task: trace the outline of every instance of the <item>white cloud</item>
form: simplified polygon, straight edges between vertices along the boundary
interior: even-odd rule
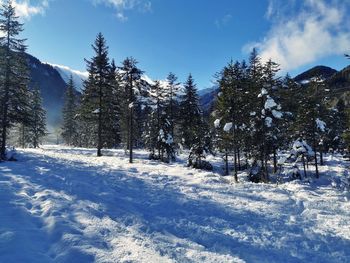
[[[33,3],[29,0],[12,0],[14,8],[15,6],[16,13],[21,19],[26,20],[30,20],[31,17],[37,15],[43,15],[45,14],[45,10],[48,8],[49,4],[49,0],[44,0],[36,1],[36,4],[31,4]],[[0,4],[1,4],[5,2],[4,0],[0,0]]]
[[[152,5],[151,1],[147,0],[92,0],[94,4],[103,4],[107,6],[109,6],[113,8],[117,11],[116,16],[121,22],[125,22],[129,19],[128,18],[125,14],[126,11],[131,10],[136,10],[143,13],[151,12],[152,10]]]
[[[215,24],[219,29],[228,25],[228,24],[232,19],[232,15],[230,14],[226,14],[226,15],[219,19],[215,20]]]
[[[254,47],[258,48],[264,61],[271,59],[281,64],[281,68],[286,71],[295,69],[306,64],[311,63],[321,58],[331,55],[342,55],[350,50],[350,32],[348,10],[350,6],[350,1],[334,0],[303,0],[303,3],[297,7],[295,0],[283,1],[284,8],[275,0],[270,0],[266,15],[272,22],[272,27],[269,32],[262,41],[254,43],[250,43],[245,46],[244,50]]]
[[[125,16],[124,13],[120,12],[118,12],[116,16],[117,16],[118,20],[120,20],[122,22],[126,22],[128,19],[129,18]]]

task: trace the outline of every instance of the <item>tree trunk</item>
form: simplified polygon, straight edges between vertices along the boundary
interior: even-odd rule
[[[308,177],[307,176],[306,170],[305,159],[304,154],[302,155],[302,159],[304,174],[304,178]]]
[[[277,172],[277,162],[276,149],[274,149],[273,152],[273,157],[274,171],[275,175]]]
[[[228,152],[226,148],[225,151],[225,175],[228,176],[229,174],[228,159]]]
[[[133,81],[131,76],[129,76],[129,82],[130,80],[129,86],[130,84],[129,97],[129,163],[133,163],[133,111],[134,105],[132,105],[133,101]]]
[[[8,118],[8,109],[10,78],[10,37],[8,33],[7,36],[6,57],[6,67],[5,76],[4,88],[5,90],[4,95],[4,99],[2,102],[3,106],[2,127],[1,146],[0,153],[0,160],[5,160],[6,158],[6,148],[7,138]]]
[[[99,104],[98,121],[98,140],[97,151],[97,155],[98,157],[102,156],[101,150],[102,146],[102,83],[99,83]]]
[[[238,147],[237,151],[237,155],[238,165],[238,170],[241,171],[242,167],[241,168],[240,154],[240,150]]]
[[[237,173],[238,175],[237,170],[237,151],[235,147],[234,152],[234,176],[236,184],[238,182],[238,178]]]
[[[314,153],[315,162],[315,166],[316,178],[319,178],[318,162],[317,158],[317,154],[316,147]]]

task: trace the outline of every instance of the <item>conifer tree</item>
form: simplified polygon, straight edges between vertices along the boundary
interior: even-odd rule
[[[34,148],[38,147],[41,140],[46,134],[46,113],[42,105],[42,99],[39,88],[37,87],[32,91],[31,112],[31,123],[29,126],[29,130],[31,141],[32,144]]]
[[[247,102],[245,107],[250,113],[249,124],[248,122],[250,140],[249,151],[253,160],[251,172],[251,180],[256,181],[267,181],[268,173],[266,165],[267,156],[266,155],[266,142],[264,137],[266,125],[265,120],[265,116],[263,111],[265,98],[258,95],[262,94],[263,82],[263,66],[261,62],[261,58],[259,57],[256,49],[253,49],[250,55],[249,61],[249,65],[247,69],[248,87],[246,94],[246,98]]]
[[[0,114],[1,112],[0,121],[1,126],[0,129],[1,134],[0,143],[0,159],[6,159],[5,152],[6,151],[7,135],[9,129],[14,123],[22,120],[26,110],[25,100],[29,97],[23,95],[28,93],[28,75],[27,64],[24,55],[26,48],[24,39],[19,39],[18,36],[23,30],[23,24],[20,23],[15,13],[15,9],[11,0],[9,0],[2,4],[0,15],[0,31],[4,34],[0,38],[1,53],[0,66],[1,75],[3,76],[0,83]]]
[[[158,159],[167,162],[175,158],[174,145],[173,138],[171,134],[172,130],[171,122],[169,121],[170,117],[168,114],[167,109],[169,96],[169,92],[166,88],[161,86],[159,81],[156,81],[154,85],[151,86],[149,93],[151,110],[149,114],[151,115],[149,118],[150,121],[148,137],[149,135],[149,144],[151,147],[151,159]],[[158,154],[155,154],[154,147],[156,147]],[[163,154],[166,153],[166,156]]]
[[[77,139],[78,133],[78,129],[76,117],[78,105],[77,104],[77,100],[76,96],[74,83],[72,75],[71,75],[68,82],[65,97],[65,101],[63,109],[63,119],[62,132],[61,134],[64,141],[67,145],[78,145]]]
[[[339,99],[335,107],[331,108],[329,112],[329,117],[327,121],[329,124],[329,133],[328,133],[324,143],[325,149],[327,152],[331,149],[335,150],[339,150],[344,148],[344,142],[342,138],[342,136],[346,129],[346,118],[347,120],[346,111],[346,107],[343,99]]]
[[[323,134],[326,132],[326,124],[324,120],[325,112],[326,112],[325,105],[323,100],[325,97],[324,93],[325,91],[325,84],[321,77],[317,77],[311,81],[309,85],[306,89],[303,97],[300,104],[297,117],[296,126],[297,136],[303,139],[307,142],[312,145],[315,165],[316,178],[319,178],[318,161],[317,154]]]
[[[107,108],[107,112],[106,112],[108,120],[107,124],[104,130],[104,136],[108,147],[115,147],[120,144],[121,140],[121,133],[120,129],[121,115],[122,93],[120,76],[116,65],[114,60],[112,60],[109,72],[109,84],[110,88],[106,92],[105,97]]]
[[[191,148],[195,141],[196,135],[196,130],[201,124],[202,120],[201,111],[199,105],[199,101],[196,86],[193,79],[192,75],[190,74],[184,86],[184,90],[185,94],[181,97],[180,106],[181,130],[180,131],[182,139],[182,142],[186,148]]]
[[[283,117],[282,107],[279,103],[278,93],[281,87],[281,82],[280,78],[276,76],[279,71],[279,65],[271,60],[270,60],[265,63],[264,68],[263,86],[267,93],[264,101],[264,107],[265,123],[266,127],[265,131],[266,149],[266,156],[269,156],[269,154],[273,154],[273,159],[274,173],[278,172],[277,171],[277,149],[281,146],[280,142],[284,140],[281,133],[281,124],[284,122]],[[265,95],[261,93],[263,99]]]
[[[224,161],[225,159],[225,174],[229,175],[228,166],[228,157],[230,150],[233,150],[234,158],[234,175],[237,182],[239,150],[239,141],[240,131],[239,127],[242,127],[242,116],[244,115],[242,111],[243,87],[242,83],[243,79],[243,74],[241,66],[239,62],[233,63],[232,61],[218,74],[218,82],[220,90],[220,95],[218,98],[216,106],[215,115],[218,119],[215,120],[215,126],[218,126],[217,133],[220,142],[218,147],[225,152]],[[221,123],[221,128],[219,124],[219,123]]]
[[[170,73],[167,77],[168,89],[168,96],[167,94],[168,104],[167,108],[168,114],[168,120],[170,124],[170,129],[172,138],[175,138],[175,133],[174,133],[176,117],[176,109],[178,108],[178,104],[176,99],[178,93],[180,89],[180,83],[177,82],[177,78],[175,74],[174,73]]]
[[[123,122],[124,122],[123,127],[127,132],[126,133],[127,148],[129,151],[129,162],[132,163],[133,161],[133,149],[135,141],[134,138],[135,129],[134,131],[135,123],[135,108],[138,106],[137,95],[139,95],[141,91],[141,87],[142,83],[141,76],[143,72],[137,67],[137,62],[134,58],[130,57],[124,60],[122,66],[120,67],[121,73],[121,79],[123,83],[125,95],[124,96],[125,102],[122,109],[124,117]]]
[[[93,48],[95,55],[91,60],[86,60],[89,77],[85,82],[80,110],[80,118],[85,124],[85,130],[87,127],[86,142],[88,144],[95,144],[97,147],[97,156],[103,156],[101,151],[103,147],[108,146],[106,142],[108,140],[103,132],[113,125],[112,123],[115,121],[115,117],[110,115],[108,112],[111,106],[109,102],[113,95],[112,88],[110,85],[110,67],[108,55],[108,48],[105,39],[101,33],[99,33],[92,48]]]

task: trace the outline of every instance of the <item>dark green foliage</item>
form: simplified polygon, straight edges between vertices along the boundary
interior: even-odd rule
[[[91,60],[86,60],[89,76],[87,80],[85,81],[80,108],[79,108],[80,134],[82,138],[82,145],[87,146],[95,145],[97,148],[97,156],[102,156],[102,147],[115,147],[119,142],[119,111],[118,96],[119,88],[116,68],[114,64],[110,65],[108,55],[108,47],[106,46],[106,42],[101,32],[97,37],[93,46],[92,45],[95,55]]]
[[[0,115],[1,113],[0,120],[1,124],[0,129],[1,134],[0,143],[0,159],[6,159],[5,152],[9,128],[17,122],[25,122],[28,117],[27,113],[28,105],[28,70],[27,63],[24,54],[26,48],[24,39],[19,39],[18,36],[22,31],[23,25],[18,21],[12,1],[6,1],[2,6],[0,12],[0,31],[2,31],[3,35],[0,39],[0,44],[2,47],[0,50],[0,74],[2,77],[0,80]]]
[[[186,147],[190,149],[195,142],[196,134],[197,130],[199,130],[202,123],[202,117],[198,99],[197,90],[192,75],[190,74],[184,86],[184,94],[181,98],[180,105],[180,125],[181,143]]]
[[[42,105],[42,99],[39,88],[35,88],[32,93],[31,107],[30,122],[28,129],[30,136],[30,140],[33,147],[36,148],[38,147],[41,140],[46,134],[46,113]]]
[[[75,92],[74,83],[71,75],[68,83],[65,98],[65,102],[62,113],[63,117],[62,133],[61,134],[64,141],[67,145],[78,145],[78,141],[79,141],[78,137],[79,135],[78,131],[77,116],[76,116],[78,112],[77,98]]]
[[[188,166],[197,169],[212,170],[213,168],[211,164],[207,161],[205,160],[207,154],[212,152],[211,140],[211,136],[210,135],[205,128],[209,128],[203,124],[202,129],[197,129],[196,132],[196,136],[194,139],[193,145],[192,145],[188,159]]]
[[[148,145],[151,152],[150,157],[152,159],[158,159],[163,161],[168,162],[175,159],[174,143],[172,134],[173,130],[172,122],[168,120],[172,118],[171,112],[173,111],[169,111],[169,100],[173,99],[172,88],[168,89],[160,85],[159,81],[156,81],[155,84],[150,87],[149,93],[149,97],[150,103],[147,105],[150,107],[148,121],[149,119],[147,136],[148,140]]]
[[[130,57],[125,59],[120,67],[121,73],[122,86],[124,95],[123,98],[124,100],[121,106],[122,118],[121,120],[122,124],[122,130],[124,130],[123,140],[129,151],[129,162],[132,163],[133,161],[133,148],[135,145],[135,137],[137,138],[141,136],[141,128],[140,121],[141,110],[139,102],[138,97],[142,95],[142,88],[143,82],[141,78],[142,72],[137,66],[137,62],[134,58]]]

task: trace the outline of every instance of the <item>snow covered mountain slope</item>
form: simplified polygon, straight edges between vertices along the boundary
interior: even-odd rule
[[[136,152],[136,163],[130,165],[122,150],[105,151],[103,157],[95,158],[95,150],[52,146],[47,146],[37,150],[29,149],[20,152],[19,161],[2,163],[0,167],[0,262],[286,262],[350,262],[350,209],[349,194],[325,183],[327,176],[346,173],[346,163],[338,158],[326,157],[326,165],[322,169],[322,176],[318,183],[304,183],[297,181],[280,185],[241,182],[237,184],[231,183],[231,177],[222,177],[215,173],[198,171],[185,167],[183,158],[176,164],[162,164],[147,160],[148,153],[141,151]]]
[[[76,70],[74,70],[66,66],[48,63],[45,63],[49,65],[50,65],[59,72],[59,73],[64,81],[67,83],[71,75],[73,78],[74,84],[76,85],[76,89],[79,91],[82,91],[83,89],[83,81],[87,79],[88,77],[88,72],[84,72]]]

